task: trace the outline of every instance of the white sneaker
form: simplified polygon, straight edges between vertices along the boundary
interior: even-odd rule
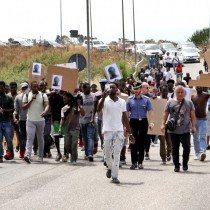
[[[43,162],[43,158],[39,157],[38,157],[37,161],[39,162]]]
[[[194,159],[195,160],[199,160],[199,155],[200,154],[196,153]]]

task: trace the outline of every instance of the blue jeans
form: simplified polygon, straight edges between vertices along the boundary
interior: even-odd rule
[[[196,130],[197,130],[193,137],[194,137],[194,145],[195,153],[197,154],[204,153],[206,150],[206,145],[207,129],[207,121],[206,119],[196,118]]]
[[[81,130],[84,143],[85,148],[85,152],[86,156],[93,155],[94,140],[95,126],[95,125],[90,124],[92,123],[88,123],[86,124],[81,124]]]
[[[12,138],[12,127],[11,122],[0,122],[0,157],[2,157],[4,153],[3,150],[2,142],[3,140],[3,136],[5,137],[7,145],[7,148],[10,153],[10,155],[14,155],[13,149]]]

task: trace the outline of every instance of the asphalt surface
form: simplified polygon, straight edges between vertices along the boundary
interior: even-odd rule
[[[122,167],[119,172],[119,179],[122,183],[118,185],[110,183],[110,179],[106,179],[106,169],[101,161],[103,154],[100,148],[94,158],[94,162],[89,162],[83,159],[84,152],[79,148],[79,158],[76,166],[69,163],[57,162],[55,160],[56,153],[55,149],[52,150],[53,158],[45,159],[43,163],[38,163],[35,156],[33,157],[34,161],[30,164],[28,164],[18,158],[18,153],[15,154],[15,159],[0,164],[0,209],[5,210],[26,210],[30,209],[39,210],[56,210],[81,209],[90,210],[94,209],[107,210],[131,210],[146,209],[176,210],[180,209],[191,210],[203,209],[210,210],[210,150],[207,151],[207,159],[203,162],[194,160],[194,149],[192,143],[189,165],[189,171],[177,173],[173,171],[174,167],[172,162],[167,162],[167,165],[161,165],[161,159],[159,155],[159,144],[150,147],[150,156],[151,160],[144,161],[144,170],[130,170],[130,154],[127,150],[127,164]],[[183,71],[189,71],[196,78],[198,70],[203,66],[200,64],[186,64]],[[180,162],[182,162],[181,158],[182,150],[180,148]]]

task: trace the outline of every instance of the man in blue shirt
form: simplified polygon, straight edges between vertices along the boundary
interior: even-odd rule
[[[132,165],[129,169],[133,170],[137,168],[137,164],[138,162],[138,167],[139,169],[143,169],[144,152],[144,147],[146,139],[148,128],[152,129],[154,125],[153,120],[153,111],[151,102],[149,98],[148,97],[141,94],[141,83],[135,82],[133,84],[134,95],[128,98],[126,105],[127,110],[129,113],[130,122],[130,126],[132,130],[132,133],[135,139],[135,144],[131,144],[130,146],[131,150],[131,157]],[[147,112],[148,114],[148,120],[147,117]]]

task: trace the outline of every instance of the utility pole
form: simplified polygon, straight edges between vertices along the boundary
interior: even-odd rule
[[[61,44],[62,42],[62,0],[60,0],[60,34],[61,38],[60,36],[61,40]]]
[[[123,55],[124,67],[124,71],[126,69],[125,58],[125,38],[124,23],[124,0],[122,0],[122,22],[123,36]]]
[[[88,83],[90,83],[91,79],[90,63],[90,38],[89,23],[89,0],[86,0],[86,5],[87,21],[87,49],[88,57],[87,61],[88,75]]]
[[[132,0],[133,4],[133,26],[134,40],[134,45],[135,59],[135,65],[137,63],[137,59],[136,46],[136,40],[135,27],[135,9],[134,0]]]

